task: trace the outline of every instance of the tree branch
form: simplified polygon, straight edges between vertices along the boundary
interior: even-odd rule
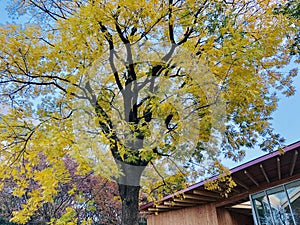
[[[122,94],[123,89],[117,69],[114,63],[114,53],[115,53],[113,40],[111,35],[108,30],[102,23],[103,22],[98,22],[99,25],[102,32],[109,45],[110,54],[109,56],[109,60],[110,66],[114,75],[116,83],[118,87]]]

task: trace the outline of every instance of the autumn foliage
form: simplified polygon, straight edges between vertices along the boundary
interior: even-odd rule
[[[77,218],[77,224],[84,224],[88,223],[95,224],[101,224],[114,225],[120,223],[121,204],[119,200],[117,187],[116,183],[98,177],[90,173],[84,176],[78,175],[76,173],[76,163],[69,158],[64,160],[70,173],[70,178],[68,182],[59,185],[56,195],[54,195],[52,200],[39,206],[39,208],[31,215],[30,220],[25,224],[30,225],[46,224],[53,222],[60,224],[65,224],[71,219],[66,217],[66,213],[72,208],[72,212],[70,216]],[[19,180],[6,179],[0,194],[0,215],[2,219],[8,221],[12,219],[15,213],[23,209],[31,194],[34,189],[40,188],[39,184],[33,180],[30,181],[30,185],[27,186],[22,195],[15,192],[14,188],[18,186]],[[37,170],[43,170],[45,165],[46,164],[41,163],[37,166]]]
[[[19,198],[27,197],[19,211],[13,213],[13,221],[24,223],[30,221],[39,210],[48,205],[55,205],[55,197],[62,193],[80,193],[81,183],[73,182],[74,189],[68,188],[74,177],[65,160],[70,157],[76,164],[76,176],[86,177],[93,171],[94,180],[97,176],[117,182],[121,204],[121,225],[138,225],[139,198],[141,186],[150,199],[157,199],[166,194],[186,186],[188,181],[217,172],[226,175],[222,179],[227,183],[229,189],[234,185],[228,171],[219,161],[220,156],[236,160],[242,159],[246,150],[258,146],[265,151],[281,149],[284,139],[272,129],[272,112],[277,109],[278,94],[289,96],[295,92],[292,82],[297,73],[297,69],[283,70],[292,61],[291,48],[297,35],[299,24],[298,18],[276,11],[279,4],[285,5],[288,1],[256,0],[227,1],[223,0],[81,0],[17,0],[11,2],[9,9],[15,15],[24,15],[31,18],[26,25],[8,24],[0,27],[0,102],[4,106],[0,122],[0,143],[1,147],[0,178],[14,183],[12,194]],[[85,219],[93,221],[93,216],[86,211],[79,211],[79,203],[65,208],[64,214],[51,215],[54,224],[75,224]],[[94,188],[87,190],[91,194],[97,193],[95,184]],[[114,206],[108,210],[111,215],[115,215]],[[93,201],[100,201],[98,192]],[[41,155],[44,166],[38,168],[41,162]]]

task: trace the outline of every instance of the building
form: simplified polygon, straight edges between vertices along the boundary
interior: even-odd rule
[[[147,225],[211,225],[300,225],[300,159],[299,155],[300,147],[300,141],[284,148],[284,155],[277,152],[273,152],[239,166],[231,169],[231,175],[237,185],[226,198],[221,196],[217,191],[209,191],[205,189],[204,182],[200,182],[189,187],[177,193],[165,197],[160,201],[155,203],[151,202],[140,207],[141,212],[148,214]]]

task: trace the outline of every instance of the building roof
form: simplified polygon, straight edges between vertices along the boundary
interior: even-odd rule
[[[249,194],[251,194],[265,189],[274,186],[300,178],[300,157],[298,157],[300,149],[300,141],[299,141],[284,148],[284,154],[281,154],[277,151],[265,155],[231,169],[231,175],[237,186],[233,188],[227,197],[222,197],[221,193],[217,191],[210,191],[206,189],[204,185],[205,181],[200,182],[190,186],[174,194],[169,195],[157,202],[151,202],[140,207],[140,212],[147,213],[162,212],[214,202],[217,207],[222,206],[230,207],[240,203],[244,203],[249,200]],[[217,177],[212,177],[211,180],[217,179]]]

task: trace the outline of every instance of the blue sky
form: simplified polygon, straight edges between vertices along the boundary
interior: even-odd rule
[[[4,2],[4,0],[0,0],[0,24],[4,24],[6,20],[7,21],[11,21],[10,20],[5,9],[5,5],[6,5]]]
[[[296,89],[296,94],[290,97],[281,97],[281,98],[278,104],[278,108],[276,112],[274,112],[273,116],[274,120],[272,122],[274,129],[284,137],[286,138],[286,145],[291,144],[299,140],[300,140],[300,82],[300,76],[296,77],[294,82]],[[7,14],[5,10],[5,6],[8,1],[0,0],[0,24],[5,24],[7,21],[11,21]],[[258,149],[253,150],[249,150],[246,154],[246,158],[242,161],[244,162],[248,161],[264,154],[266,154]],[[228,166],[231,167],[238,165],[235,163],[228,163]]]

